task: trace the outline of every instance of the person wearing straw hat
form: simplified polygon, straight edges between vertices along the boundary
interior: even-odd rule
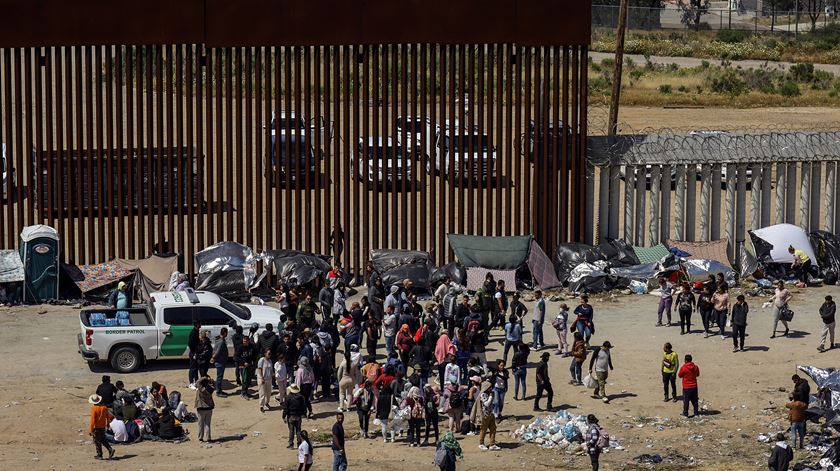
[[[283,406],[283,421],[287,423],[289,430],[288,444],[287,448],[294,449],[294,441],[296,437],[299,446],[301,442],[302,419],[306,414],[307,408],[306,401],[301,392],[300,387],[296,384],[291,384],[288,389],[288,393]]]
[[[101,396],[94,394],[89,397],[88,401],[91,405],[90,417],[89,434],[93,439],[96,450],[95,460],[103,460],[102,447],[105,447],[108,451],[108,459],[113,458],[115,451],[106,440],[105,433],[107,427],[112,417],[108,410],[107,406],[103,404],[103,400]]]

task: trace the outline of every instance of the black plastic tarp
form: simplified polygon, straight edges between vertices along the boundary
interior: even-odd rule
[[[195,254],[194,258],[199,268],[197,278],[196,289],[210,291],[219,295],[231,297],[245,295],[260,284],[265,274],[258,276],[257,271],[257,265],[258,259],[250,248],[236,242],[227,241],[215,244]]]
[[[593,263],[602,259],[600,254],[594,246],[580,243],[568,243],[566,244],[559,244],[555,253],[554,261],[559,280],[563,283],[568,283],[570,274],[574,268],[583,263]]]
[[[437,270],[428,252],[390,249],[375,249],[370,251],[370,259],[374,270],[381,278],[385,286],[400,284],[403,279],[408,279],[412,281],[414,290],[418,291],[431,292],[432,280]]]
[[[835,282],[840,274],[840,237],[826,231],[818,230],[810,233],[810,240],[816,254],[819,267],[822,269],[824,277],[829,279],[828,272],[833,272],[833,278]]]
[[[299,286],[306,285],[317,279],[324,279],[331,268],[329,261],[331,257],[301,251],[289,250],[270,250],[263,252],[264,257],[271,262],[275,275],[280,282],[294,286]]]
[[[439,268],[436,273],[433,280],[433,284],[437,283],[443,280],[444,277],[448,277],[452,282],[465,287],[467,278],[467,273],[465,267],[456,262],[452,262]]]
[[[638,265],[640,261],[631,245],[621,239],[615,239],[607,238],[606,241],[601,243],[597,248],[604,260],[609,261],[611,266],[627,266]]]
[[[573,269],[569,277],[569,289],[574,292],[589,293],[604,292],[619,288],[626,288],[630,286],[630,279],[616,276],[607,273],[597,265],[589,263],[582,263]]]

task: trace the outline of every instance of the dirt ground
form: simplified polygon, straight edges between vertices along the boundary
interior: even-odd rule
[[[833,287],[796,290],[792,306],[796,313],[791,337],[769,340],[771,325],[770,309],[761,309],[762,299],[752,298],[746,352],[733,353],[731,340],[697,333],[680,337],[678,327],[654,327],[657,298],[651,295],[638,296],[610,295],[594,297],[596,332],[593,342],[612,341],[615,371],[610,375],[607,392],[613,400],[608,405],[592,398],[589,391],[568,384],[568,360],[553,355],[550,362],[556,404],[574,414],[595,413],[610,434],[623,440],[625,451],[612,450],[602,457],[602,470],[647,469],[633,464],[632,458],[643,453],[659,453],[667,459],[655,469],[751,470],[765,468],[771,445],[757,442],[757,434],[781,430],[786,423],[782,406],[791,388],[790,377],[799,363],[824,367],[836,365],[840,349],[822,354],[817,352],[820,321],[816,311],[824,295],[839,291]],[[90,469],[95,451],[86,433],[89,407],[87,399],[99,382],[100,373],[91,371],[77,353],[78,310],[72,307],[34,306],[18,308],[0,308],[0,346],[5,380],[0,386],[0,457],[5,469]],[[146,442],[117,448],[117,463],[95,463],[97,469],[231,469],[246,466],[251,469],[296,469],[296,452],[285,449],[287,431],[278,408],[262,415],[256,402],[233,397],[218,400],[213,419],[213,435],[224,442],[204,445],[194,439],[182,444]],[[532,401],[514,401],[509,393],[504,412],[509,418],[500,423],[498,437],[502,451],[478,451],[478,437],[459,437],[466,456],[457,469],[588,469],[588,458],[518,443],[510,437],[510,431],[533,420]],[[670,340],[681,357],[690,352],[701,370],[699,389],[705,414],[693,419],[680,419],[681,404],[663,403],[659,368],[662,343]],[[403,470],[409,462],[416,469],[433,469],[434,448],[408,448],[405,443],[382,445],[378,439],[365,440],[353,437],[347,442],[350,469]],[[156,380],[183,392],[191,409],[194,395],[186,387],[186,361],[153,362],[132,375],[112,375],[112,381],[122,379],[129,389]],[[317,419],[303,422],[305,428],[322,437],[332,424],[336,402],[315,403]],[[332,458],[324,439],[316,445],[314,469],[328,469]],[[501,333],[495,330],[488,358],[495,359],[499,351]],[[345,421],[349,436],[356,431],[357,417],[351,412]],[[533,369],[528,374],[529,396],[535,393]],[[556,313],[559,303],[550,302],[549,315]],[[185,425],[194,438],[196,424]],[[550,346],[557,342],[553,334],[546,336]],[[816,455],[797,452],[797,459]]]

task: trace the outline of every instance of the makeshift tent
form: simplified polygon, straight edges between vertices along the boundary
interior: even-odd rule
[[[568,283],[571,272],[582,263],[589,263],[604,262],[604,268],[625,267],[639,265],[639,260],[632,247],[623,240],[608,238],[598,246],[592,246],[585,244],[562,244],[558,247],[555,257],[555,266],[560,281]]]
[[[493,270],[480,267],[466,267],[467,275],[467,283],[466,285],[467,291],[475,292],[482,288],[488,273],[493,274],[493,279],[497,282],[504,281],[506,287],[516,287],[516,270]]]
[[[0,283],[7,283],[24,281],[24,267],[19,253],[14,250],[0,250]]]
[[[747,248],[743,242],[739,242],[739,266],[741,278],[745,278],[754,274],[759,269],[759,264],[754,254],[749,250]]]
[[[449,243],[460,263],[468,268],[467,273],[467,286],[473,286],[476,282],[475,278],[480,277],[483,283],[483,278],[478,271],[469,268],[482,268],[486,270],[498,271],[499,276],[510,277],[502,272],[522,270],[526,267],[539,288],[548,289],[560,286],[560,282],[554,273],[554,268],[550,260],[536,242],[532,236],[517,236],[497,237],[448,234]],[[506,280],[506,285],[512,290],[516,284],[509,284]]]
[[[454,283],[461,286],[465,286],[467,281],[467,275],[465,267],[456,262],[452,262],[439,268],[433,278],[433,285],[442,281],[444,277],[447,277]]]
[[[662,244],[657,244],[657,245],[650,247],[633,246],[634,252],[638,258],[640,264],[657,263],[663,258],[669,255],[670,253],[667,247]]]
[[[178,265],[178,254],[172,254],[167,256],[163,256],[153,255],[145,259],[136,260],[120,259],[114,261],[123,269],[133,272],[133,280],[132,285],[134,298],[145,302],[150,298],[150,294],[154,292],[165,291],[169,291],[169,281],[173,272],[177,271]]]
[[[819,262],[805,230],[792,224],[777,224],[749,232],[755,250],[755,254],[759,261],[766,263],[776,263],[791,264],[794,256],[788,252],[789,246],[802,250],[810,257],[812,265],[819,266]]]
[[[24,302],[41,303],[48,300],[59,298],[59,235],[54,228],[44,225],[25,226],[20,235],[21,240],[20,257],[24,266]]]
[[[197,279],[197,290],[206,290],[227,297],[236,297],[246,295],[260,284],[266,272],[259,276],[257,274],[257,267],[260,257],[256,256],[250,248],[235,242],[227,241],[212,245],[195,254],[194,258],[199,267]]]
[[[840,237],[825,231],[813,231],[810,235],[810,240],[816,254],[816,259],[817,263],[822,269],[824,279],[827,284],[835,284],[840,276]]]
[[[661,270],[661,265],[657,262],[653,263],[641,264],[627,267],[618,267],[609,269],[609,274],[617,278],[625,278],[630,280],[641,281],[646,283],[650,280],[656,277],[657,273]]]
[[[100,288],[114,284],[121,280],[128,280],[134,275],[134,271],[130,268],[126,268],[117,260],[113,260],[108,262],[98,264],[77,266],[78,271],[71,272],[71,276],[83,295],[87,294]]]
[[[726,239],[722,239],[702,242],[692,242],[669,239],[666,244],[670,247],[679,249],[690,254],[686,259],[691,260],[715,260],[731,268],[731,264],[727,253],[728,243]]]
[[[270,250],[262,253],[268,264],[273,268],[273,272],[280,282],[292,286],[305,286],[317,279],[323,280],[331,269],[329,256],[313,254],[314,253],[292,250]]]
[[[616,276],[610,273],[603,271],[607,264],[605,261],[599,261],[594,264],[584,262],[575,267],[569,275],[569,289],[573,292],[582,292],[591,293],[607,291],[618,288],[626,288],[630,286],[630,279]]]
[[[432,280],[437,270],[429,252],[391,249],[372,249],[370,253],[370,260],[374,270],[381,278],[385,286],[400,284],[405,278],[412,281],[414,290],[429,293],[432,289]]]

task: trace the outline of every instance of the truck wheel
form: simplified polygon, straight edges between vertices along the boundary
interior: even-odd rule
[[[136,371],[140,366],[142,362],[142,358],[140,352],[135,347],[127,346],[123,346],[117,348],[111,352],[111,365],[114,370],[120,373],[130,373]]]

